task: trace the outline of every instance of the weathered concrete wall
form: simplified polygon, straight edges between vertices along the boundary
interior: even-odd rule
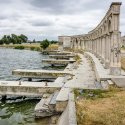
[[[104,63],[104,67],[108,69],[110,69],[110,74],[113,75],[121,75],[121,56],[120,52],[121,46],[121,33],[119,28],[120,20],[120,10],[121,2],[112,2],[109,9],[104,17],[100,23],[98,24],[96,28],[84,35],[77,35],[71,36],[71,48],[76,49],[83,49],[90,52],[94,54],[100,59],[101,59],[101,62]],[[63,40],[62,41],[63,43]]]

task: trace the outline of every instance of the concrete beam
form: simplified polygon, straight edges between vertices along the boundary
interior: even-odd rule
[[[42,94],[47,93],[52,93],[56,91],[56,90],[60,90],[63,85],[63,83],[62,82],[56,83],[58,82],[48,82],[46,87],[46,82],[27,82],[21,81],[21,83],[18,81],[0,81],[0,95],[13,95],[28,96],[42,96]]]
[[[63,60],[49,59],[43,59],[42,62],[45,63],[55,65],[66,65],[70,63],[74,63],[76,61],[74,59],[70,60],[72,59],[68,60]]]
[[[16,69],[18,70],[13,70],[12,73],[14,75],[21,76],[19,77],[33,78],[53,78],[62,77],[67,75],[71,75],[71,76],[73,75],[69,72],[62,71],[48,70],[32,70],[20,69]]]

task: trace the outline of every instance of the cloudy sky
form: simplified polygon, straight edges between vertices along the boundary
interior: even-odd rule
[[[59,34],[60,35],[67,35],[82,34],[86,33],[94,28],[101,20],[104,16],[108,9],[110,5],[114,0],[0,0],[0,37],[1,37],[5,34],[13,34],[11,33],[20,34],[24,34],[28,36],[30,40],[34,39],[39,40],[47,38],[51,40],[52,39],[57,39]],[[121,11],[121,15],[120,28],[123,36],[124,34],[125,36],[125,1],[123,0],[117,0],[117,2],[122,2]]]

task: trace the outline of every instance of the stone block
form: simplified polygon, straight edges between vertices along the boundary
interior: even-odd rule
[[[125,87],[125,77],[123,78],[112,78],[111,80],[119,87]]]

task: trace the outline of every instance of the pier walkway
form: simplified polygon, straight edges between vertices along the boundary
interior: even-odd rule
[[[61,89],[64,83],[63,84],[63,79],[58,78],[55,82],[47,82],[47,84],[46,86],[46,82],[32,82],[20,81],[22,82],[18,81],[0,81],[0,95],[12,95],[27,96],[38,96],[43,97],[41,96],[45,93],[54,93],[56,91]]]
[[[22,77],[31,78],[53,78],[62,77],[68,75],[73,75],[69,73],[71,72],[66,71],[68,72],[65,71],[61,71],[49,70],[35,70],[21,69],[16,69],[18,70],[14,70],[13,69],[12,74],[15,75]]]
[[[58,59],[44,59],[43,58],[42,63],[45,63],[53,65],[66,65],[70,63],[74,63],[76,61],[74,59],[66,60],[62,59],[56,60]]]

